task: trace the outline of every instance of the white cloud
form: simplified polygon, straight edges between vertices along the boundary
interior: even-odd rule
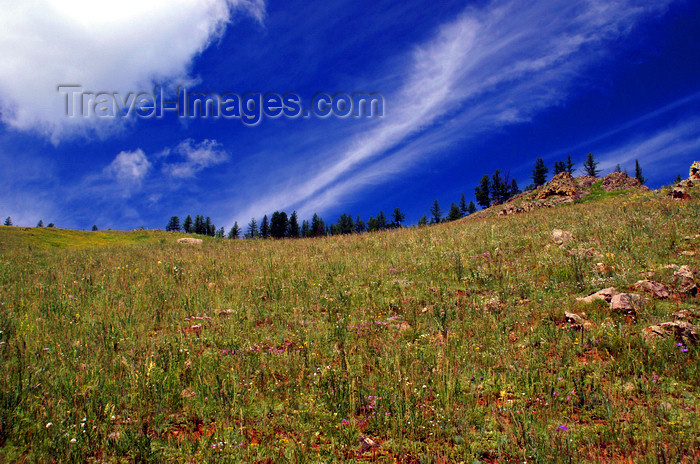
[[[197,173],[206,168],[214,165],[222,163],[228,160],[228,155],[221,144],[214,140],[205,140],[199,143],[195,143],[192,139],[186,139],[175,147],[171,153],[177,156],[183,157],[185,161],[163,165],[163,172],[175,178],[189,178],[194,177]]]
[[[90,118],[69,118],[65,116],[65,96],[57,92],[58,84],[79,84],[86,90],[118,92],[151,91],[153,82],[187,81],[190,61],[220,35],[236,13],[245,12],[262,21],[265,11],[263,0],[0,0],[0,56],[4,57],[0,70],[0,118],[5,123],[19,130],[36,130],[56,141],[73,134],[104,134],[120,126],[113,121]]]
[[[443,25],[429,41],[417,47],[407,56],[395,82],[396,91],[387,97],[386,117],[372,128],[361,127],[360,133],[334,145],[324,156],[327,161],[313,173],[305,172],[306,182],[271,196],[261,195],[260,200],[239,210],[234,217],[244,218],[294,206],[302,213],[321,211],[337,203],[342,195],[348,195],[369,182],[375,183],[411,167],[420,157],[433,153],[435,147],[512,123],[529,120],[537,111],[560,103],[566,98],[569,88],[585,67],[605,54],[610,43],[621,38],[644,16],[664,10],[670,0],[637,6],[633,0],[614,2],[594,0],[540,0],[531,2],[495,1],[481,11],[469,8],[452,22]],[[347,146],[347,150],[337,153],[337,146]],[[401,149],[409,141],[413,149]]]
[[[121,151],[110,164],[104,170],[104,174],[111,178],[115,178],[120,184],[128,186],[140,185],[152,165],[148,160],[145,154],[140,148],[134,151]]]

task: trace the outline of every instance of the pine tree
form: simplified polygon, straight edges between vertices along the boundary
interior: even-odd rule
[[[392,216],[392,227],[398,228],[402,227],[402,224],[405,220],[405,214],[401,212],[401,211],[398,207],[393,211]]]
[[[325,224],[318,214],[314,213],[312,217],[310,233],[314,237],[324,236],[326,233],[326,229]]]
[[[224,227],[220,227],[215,233],[215,237],[218,238],[224,238],[225,236],[225,231]]]
[[[215,226],[212,222],[210,217],[206,217],[205,224],[205,234],[208,236],[215,236],[216,232],[216,228]]]
[[[370,216],[367,223],[367,228],[368,232],[374,232],[379,230],[377,219],[374,216]]]
[[[680,183],[682,180],[682,178],[680,174],[678,174],[675,180],[675,183]]]
[[[452,203],[449,211],[447,217],[447,221],[454,221],[460,219],[462,216],[461,212],[457,204],[453,203]]]
[[[384,212],[380,210],[380,212],[377,216],[377,226],[379,230],[383,230],[387,229],[389,225],[388,222],[387,218]]]
[[[291,238],[299,238],[300,230],[298,220],[298,216],[296,211],[293,211],[289,219],[287,235]]]
[[[354,227],[354,231],[357,233],[362,233],[366,231],[366,227],[365,222],[361,219],[359,215],[357,215],[355,220]]]
[[[203,235],[206,233],[206,229],[204,220],[203,216],[200,215],[196,215],[194,223],[194,233],[201,235]]]
[[[635,176],[639,181],[641,184],[645,184],[647,180],[642,174],[642,169],[637,159],[635,161]]]
[[[537,186],[545,185],[547,176],[548,170],[542,158],[537,158],[535,163],[535,167],[532,171],[532,175],[533,183]]]
[[[518,185],[516,179],[512,179],[511,184],[509,190],[508,197],[510,198],[521,193],[521,190],[520,190]]]
[[[259,236],[259,232],[257,222],[255,218],[252,218],[248,225],[248,229],[246,234],[248,238],[252,238],[253,239],[258,237]]]
[[[184,232],[188,233],[192,233],[193,231],[193,223],[192,219],[190,215],[188,215],[185,220],[183,226],[183,228]]]
[[[508,188],[507,183],[500,174],[500,170],[497,169],[492,176],[491,189],[491,197],[492,201],[496,201],[502,203],[506,201],[508,197]]]
[[[428,216],[424,215],[419,219],[418,224],[419,227],[426,226],[428,223],[427,217]]]
[[[181,231],[180,221],[178,216],[172,216],[169,221],[167,225],[165,230],[168,231],[173,231],[177,232]]]
[[[228,235],[228,239],[238,239],[241,231],[237,221],[236,221],[230,230]]]
[[[98,231],[98,227],[95,225],[92,226],[92,231]]]
[[[430,211],[431,215],[431,219],[430,223],[433,224],[437,224],[441,222],[442,216],[442,211],[440,207],[437,199],[435,199],[434,204],[431,206]]]
[[[43,220],[40,220],[37,225],[37,227],[44,227],[44,225]]]
[[[260,236],[264,239],[268,238],[270,235],[270,227],[269,220],[267,215],[264,215],[263,219],[260,226]]]
[[[286,212],[275,211],[271,216],[270,227],[270,235],[274,238],[280,239],[285,237],[287,232],[288,226],[288,218]]]
[[[475,194],[477,202],[482,208],[487,208],[490,204],[491,201],[490,196],[491,187],[490,189],[490,178],[488,175],[484,175],[481,180],[479,185],[475,189]]]
[[[4,224],[6,226],[13,226],[12,220],[11,217],[8,216],[5,221]]]
[[[597,177],[600,171],[596,168],[599,163],[594,160],[594,156],[591,152],[587,156],[586,160],[583,165],[585,173],[590,176]]]
[[[566,169],[569,172],[572,176],[575,170],[574,168],[575,164],[573,163],[570,155],[567,156]]]
[[[52,222],[48,224],[47,227],[50,228],[55,228],[55,224]]]
[[[468,213],[471,214],[475,213],[477,211],[476,206],[474,203],[474,201],[470,201],[468,208]]]
[[[468,207],[466,201],[465,195],[466,194],[462,193],[460,198],[459,207],[460,212],[462,217],[466,216],[468,213]]]
[[[567,171],[566,163],[563,161],[555,161],[554,166],[554,174],[555,176],[563,172]]]
[[[618,172],[618,173],[622,172],[622,170],[620,164],[618,163],[615,168],[614,172]]]
[[[311,230],[310,225],[308,220],[303,220],[302,223],[301,231],[301,235],[303,238],[307,238],[312,236],[311,234]]]

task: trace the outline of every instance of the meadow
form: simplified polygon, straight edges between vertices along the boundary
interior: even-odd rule
[[[448,224],[368,234],[297,240],[229,240],[206,238],[201,246],[176,244],[182,234],[159,232],[87,232],[0,227],[0,462],[355,462],[698,462],[700,458],[700,368],[697,344],[671,337],[648,343],[642,336],[645,327],[669,320],[675,311],[700,309],[699,296],[677,295],[665,300],[647,298],[634,319],[610,311],[605,303],[579,303],[576,299],[611,285],[624,292],[640,279],[650,278],[672,287],[673,265],[700,268],[700,200],[675,201],[655,192],[633,192],[505,217],[484,214]],[[591,325],[577,331],[564,321],[564,311],[585,313]],[[560,248],[552,241],[552,229],[570,230],[576,240]],[[568,252],[578,247],[597,250],[603,258]]]

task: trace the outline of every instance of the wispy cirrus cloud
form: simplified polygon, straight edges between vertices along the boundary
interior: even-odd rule
[[[122,121],[65,116],[65,97],[57,92],[57,86],[63,84],[80,84],[85,90],[126,93],[152,90],[152,82],[190,81],[189,68],[191,61],[213,41],[219,38],[237,13],[243,12],[262,22],[265,14],[265,0],[101,0],[0,0],[0,56],[4,57],[0,70],[0,121],[16,129],[36,131],[52,138],[54,142],[73,135],[103,135],[121,127]]]
[[[259,200],[236,211],[232,218],[245,218],[263,214],[275,209],[296,208],[303,215],[329,208],[346,196],[370,183],[378,183],[410,168],[440,147],[511,124],[528,120],[537,112],[565,101],[575,80],[590,65],[605,56],[610,44],[623,38],[641,19],[663,12],[671,0],[650,3],[630,1],[611,2],[591,0],[551,0],[523,2],[496,1],[481,9],[469,8],[453,21],[442,26],[432,38],[406,55],[401,69],[389,85],[395,88],[385,94],[387,103],[386,118],[374,126],[358,126],[358,132],[326,149],[323,157],[326,161],[305,177],[306,181],[268,196],[262,192]],[[310,165],[296,166],[299,171],[308,173]],[[336,146],[347,146],[339,153]]]

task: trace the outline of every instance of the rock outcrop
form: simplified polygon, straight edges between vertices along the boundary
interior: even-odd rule
[[[694,279],[694,273],[692,269],[688,266],[684,265],[674,272],[673,277],[673,282],[680,292],[685,294],[694,295],[698,294],[698,287],[696,282]]]
[[[577,298],[576,301],[588,303],[592,303],[597,300],[602,300],[609,303],[611,302],[613,297],[619,293],[614,287],[610,287],[601,290],[590,295],[586,297],[581,298]]]
[[[610,302],[610,310],[613,311],[629,315],[636,315],[637,311],[640,307],[642,303],[642,299],[640,295],[629,293],[621,293],[613,296]]]
[[[553,177],[548,183],[543,186],[537,197],[539,199],[546,199],[553,196],[566,197],[573,199],[578,199],[580,196],[578,184],[569,172],[562,172]]]
[[[654,341],[661,338],[672,336],[679,342],[687,342],[698,343],[698,330],[695,325],[687,321],[677,320],[678,321],[667,322],[647,327],[642,334],[644,339],[648,341]]]
[[[199,245],[203,244],[203,240],[201,239],[194,238],[190,237],[184,237],[186,238],[181,238],[177,240],[177,243],[182,244],[192,244]]]
[[[602,184],[602,189],[606,191],[637,189],[644,189],[648,190],[648,188],[642,185],[640,181],[635,177],[631,177],[627,174],[623,172],[612,172],[605,177]]]
[[[656,298],[661,299],[665,299],[669,298],[670,294],[667,287],[659,282],[647,280],[640,280],[631,287],[635,290],[642,291],[652,294]]]
[[[688,180],[696,182],[700,182],[700,161],[695,161],[691,166],[690,169],[689,176]]]
[[[569,231],[560,229],[554,229],[552,232],[552,238],[554,242],[561,246],[573,240],[574,240],[573,234]]]

